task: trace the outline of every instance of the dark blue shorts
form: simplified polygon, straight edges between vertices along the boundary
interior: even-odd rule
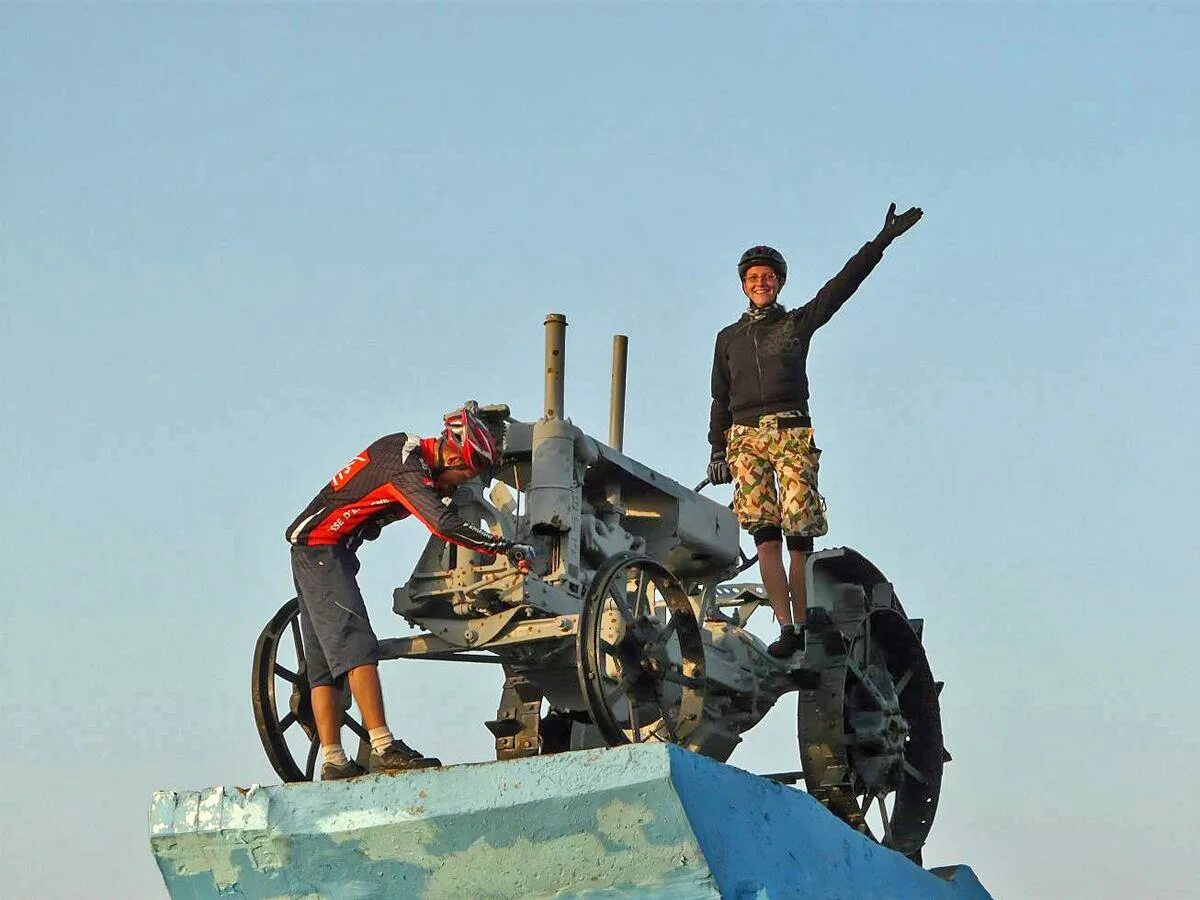
[[[360,565],[355,553],[341,545],[326,546],[293,546],[291,552],[293,576],[300,601],[301,632],[305,653],[308,680],[311,686],[334,685],[350,670],[362,665],[377,663],[379,659],[378,640],[372,628],[356,578]]]

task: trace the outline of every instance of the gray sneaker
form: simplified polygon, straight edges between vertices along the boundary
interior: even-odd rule
[[[357,777],[367,774],[367,770],[354,760],[348,760],[345,765],[337,765],[330,763],[324,763],[321,772],[321,781],[343,780]]]
[[[372,751],[368,763],[368,770],[372,773],[391,773],[417,769],[441,767],[441,759],[424,757],[418,752],[407,746],[403,741],[396,740],[382,751]]]

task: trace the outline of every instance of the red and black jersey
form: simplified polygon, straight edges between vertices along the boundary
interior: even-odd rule
[[[286,540],[295,545],[332,545],[376,532],[384,525],[414,515],[435,535],[469,549],[493,555],[506,549],[510,542],[464,521],[436,490],[428,461],[433,459],[435,439],[411,437],[403,432],[379,438],[340,469],[287,529]]]

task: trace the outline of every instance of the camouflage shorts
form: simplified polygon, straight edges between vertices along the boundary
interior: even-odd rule
[[[758,426],[732,425],[728,433],[727,458],[735,483],[734,511],[742,528],[752,532],[763,526],[779,526],[786,535],[815,537],[825,535],[828,529],[824,499],[818,491],[817,481],[820,451],[815,444],[811,427],[779,429],[773,413],[762,417]]]

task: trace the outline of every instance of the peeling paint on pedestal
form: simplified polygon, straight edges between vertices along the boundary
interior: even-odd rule
[[[935,876],[850,830],[803,793],[667,745],[636,745],[329,783],[156,793],[150,809],[151,845],[170,893],[174,898],[543,897],[832,897],[884,893],[892,897],[987,897],[965,866]]]

